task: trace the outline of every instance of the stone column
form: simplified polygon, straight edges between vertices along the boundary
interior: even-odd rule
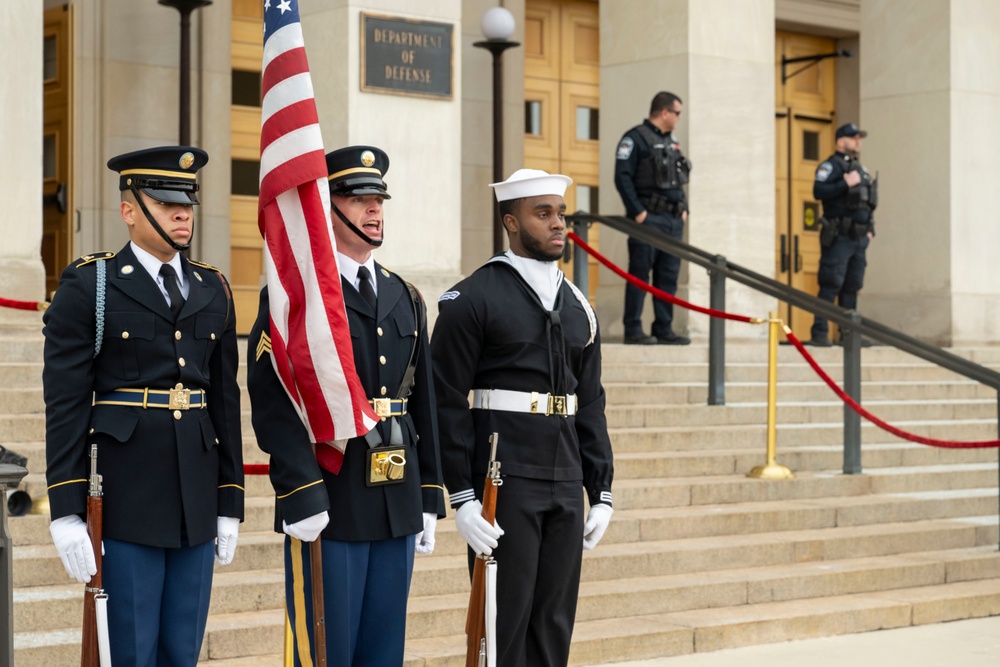
[[[877,235],[869,249],[866,282],[859,305],[865,314],[925,340],[944,345],[995,340],[1000,326],[1000,287],[996,275],[996,250],[1000,245],[1000,225],[995,224],[995,189],[1000,176],[1000,65],[1000,46],[994,37],[1000,30],[1000,6],[989,0],[929,0],[917,4],[901,0],[865,1],[860,6],[861,38],[861,125],[871,133],[863,145],[863,161],[880,175],[880,201],[876,216]]]
[[[416,4],[397,0],[317,0],[301,8],[304,37],[313,78],[320,123],[327,152],[346,145],[369,144],[385,149],[391,161],[385,179],[392,197],[385,205],[385,245],[375,252],[375,259],[417,285],[423,293],[432,317],[436,312],[436,298],[458,279],[461,254],[461,165],[462,33],[460,0],[439,0],[419,4],[419,13],[415,13]],[[382,16],[453,24],[453,94],[451,99],[429,98],[361,91],[361,12]]]
[[[650,101],[658,91],[671,91],[683,98],[684,110],[675,135],[694,165],[688,195],[691,210],[685,239],[692,244],[770,277],[774,271],[774,3],[769,0],[749,0],[737,3],[720,0],[656,0],[638,12],[628,3],[601,2],[601,179],[600,206],[603,213],[620,214],[625,210],[614,186],[614,153],[621,135],[648,115]],[[598,312],[604,332],[611,338],[622,335],[623,281],[602,268],[598,293]],[[772,300],[729,282],[727,310],[762,317],[775,306]],[[701,267],[683,267],[677,296],[708,306],[708,276]],[[708,318],[675,307],[676,328],[697,337],[708,335]],[[601,247],[618,265],[627,266],[627,239],[616,232],[601,233]],[[755,329],[729,325],[729,335],[764,335]],[[652,305],[647,298],[646,329],[652,321]]]
[[[32,301],[45,299],[45,276],[40,254],[42,235],[42,139],[43,5],[38,2],[22,3],[0,3],[0,40],[5,45],[0,51],[0,69],[4,74],[0,83],[0,108],[5,113],[0,128],[0,144],[3,148],[3,156],[0,160],[0,181],[3,185],[5,210],[0,227],[4,241],[0,246],[0,297]],[[0,308],[0,326],[40,323],[39,313]]]

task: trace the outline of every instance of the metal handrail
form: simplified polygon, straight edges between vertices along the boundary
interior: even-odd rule
[[[0,667],[13,667],[13,610],[12,541],[7,522],[7,488],[17,486],[28,472],[24,467],[7,464],[0,464],[0,581],[2,593],[0,593]]]
[[[710,308],[725,311],[725,280],[729,278],[757,291],[836,323],[841,327],[844,343],[844,391],[856,401],[861,403],[861,337],[867,336],[988,386],[998,391],[998,413],[1000,413],[1000,373],[903,333],[889,326],[862,316],[857,311],[844,309],[746,268],[729,262],[724,256],[712,254],[623,216],[605,216],[578,212],[565,217],[577,235],[586,240],[590,224],[600,223],[666,252],[707,269],[710,277]],[[721,405],[725,403],[724,367],[725,363],[725,319],[711,318],[709,334],[709,356],[708,405]],[[845,404],[844,409],[844,454],[843,473],[848,474],[861,474],[861,417]],[[584,293],[588,293],[585,253],[577,247],[574,265],[574,281]]]

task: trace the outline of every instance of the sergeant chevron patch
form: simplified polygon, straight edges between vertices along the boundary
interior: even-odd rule
[[[442,301],[453,300],[460,296],[460,291],[449,291],[444,293],[439,297],[438,301],[440,302]]]
[[[270,354],[272,350],[271,339],[265,332],[261,332],[261,336],[256,349],[256,355],[255,360],[258,362],[265,353]]]

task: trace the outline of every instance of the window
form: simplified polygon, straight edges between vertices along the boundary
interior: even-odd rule
[[[236,70],[232,70],[232,104],[237,105],[255,107],[261,107],[261,73],[248,71]]]
[[[542,106],[541,101],[525,100],[525,134],[536,136],[542,135],[542,124],[541,120]]]
[[[577,107],[576,112],[576,138],[579,140],[598,140],[598,122],[599,112],[597,108],[581,107]]]
[[[232,195],[259,196],[259,179],[260,161],[240,160],[235,159],[231,161],[232,177]]]

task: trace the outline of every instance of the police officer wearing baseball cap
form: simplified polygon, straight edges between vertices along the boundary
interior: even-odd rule
[[[321,538],[324,575],[323,586],[327,624],[327,664],[331,667],[378,667],[403,664],[407,596],[415,553],[428,554],[434,551],[436,520],[445,516],[444,489],[441,473],[435,396],[431,372],[424,300],[413,286],[375,261],[372,253],[384,240],[383,203],[390,198],[384,176],[390,166],[387,153],[374,146],[350,146],[326,155],[331,205],[331,218],[355,364],[359,379],[381,421],[368,435],[348,440],[342,462],[330,458],[334,448],[312,442],[277,377],[268,352],[270,336],[268,287],[262,289],[257,321],[251,331],[247,362],[253,424],[259,446],[271,456],[271,480],[277,495],[275,531],[285,533],[286,601],[297,650],[309,655],[313,626],[298,614],[294,595],[304,590],[306,610],[311,608],[311,587],[304,586],[303,570],[294,563],[309,563],[309,543]],[[393,455],[406,462],[386,475],[377,472],[378,463]]]
[[[863,138],[868,134],[853,123],[846,123],[835,131],[837,151],[817,167],[812,195],[823,202],[820,234],[821,256],[818,274],[819,298],[833,302],[846,309],[857,309],[858,292],[862,288],[866,262],[866,252],[874,233],[874,211],[878,204],[877,181],[858,160]],[[806,344],[822,347],[831,346],[828,323],[824,318],[816,316],[811,331],[811,339]],[[870,341],[862,340],[862,345],[869,346]]]
[[[190,146],[164,146],[112,157],[107,166],[119,173],[120,211],[131,240],[118,252],[102,252],[81,257],[64,270],[52,303],[46,312],[43,381],[46,410],[46,447],[52,538],[69,575],[84,583],[98,572],[86,525],[90,447],[96,444],[98,472],[103,476],[103,587],[107,593],[111,657],[116,664],[196,665],[205,629],[215,561],[227,565],[234,556],[244,501],[240,401],[237,380],[238,354],[231,291],[219,269],[185,258],[179,251],[191,247],[194,205],[198,204],[197,171],[209,161],[206,152]]]

